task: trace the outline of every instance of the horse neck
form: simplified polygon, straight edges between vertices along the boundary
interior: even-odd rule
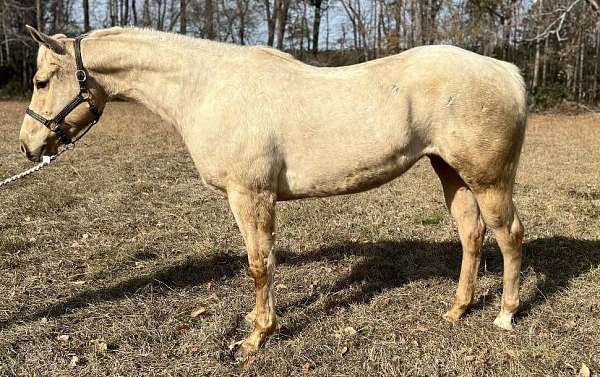
[[[91,75],[106,92],[110,96],[119,96],[139,102],[166,120],[181,127],[181,120],[192,105],[202,100],[207,82],[211,76],[210,67],[218,67],[219,63],[215,61],[220,55],[209,50],[217,45],[203,40],[196,43],[192,41],[157,33],[137,31],[123,31],[122,33],[94,36],[84,40],[82,48],[84,62]],[[194,98],[193,103],[189,98]]]

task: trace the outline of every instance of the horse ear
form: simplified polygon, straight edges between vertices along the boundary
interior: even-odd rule
[[[55,53],[63,56],[66,52],[65,44],[57,39],[47,35],[37,30],[30,25],[26,25],[27,30],[28,30],[32,37],[35,41],[51,50]]]

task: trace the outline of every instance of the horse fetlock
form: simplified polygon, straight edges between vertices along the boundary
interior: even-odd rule
[[[451,323],[457,322],[464,314],[469,308],[471,304],[472,300],[462,302],[458,302],[456,299],[452,306],[442,317],[447,321]]]
[[[262,334],[266,334],[266,336],[271,335],[275,330],[277,326],[277,317],[273,314],[267,316],[264,318],[259,318],[257,315],[254,320],[254,326],[255,326],[254,330]]]
[[[273,321],[273,325],[269,328],[264,328],[258,325],[255,320],[255,327],[253,331],[243,342],[240,348],[236,354],[240,354],[247,355],[251,353],[257,352],[260,348],[266,341],[270,335],[274,332],[276,325],[275,326],[276,321]]]
[[[502,299],[502,306],[501,304],[502,309],[501,310],[509,313],[513,313],[514,314],[518,309],[520,305],[520,301],[518,296],[516,297],[510,297],[512,298],[504,297]]]

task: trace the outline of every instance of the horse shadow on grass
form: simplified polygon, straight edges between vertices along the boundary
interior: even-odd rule
[[[292,264],[301,264],[319,260],[334,264],[350,254],[361,256],[360,260],[353,264],[348,276],[338,280],[331,286],[311,293],[297,301],[277,307],[279,314],[285,314],[299,308],[305,308],[302,315],[316,318],[331,315],[341,307],[348,307],[353,304],[369,302],[384,290],[398,287],[410,281],[423,280],[434,278],[445,278],[458,282],[462,255],[460,242],[425,242],[424,241],[391,241],[361,244],[353,243],[339,244],[317,250],[309,254],[295,256],[284,254],[283,263]],[[600,240],[582,240],[556,236],[531,240],[524,243],[523,250],[522,274],[532,272],[543,275],[543,279],[537,279],[535,293],[522,298],[521,305],[516,316],[516,320],[527,316],[532,309],[567,287],[570,281],[600,264]],[[480,274],[484,273],[484,264],[487,273],[502,274],[503,270],[502,256],[495,242],[484,245]],[[495,296],[501,294],[502,286],[500,282],[496,287],[478,298],[470,310],[479,310]],[[282,330],[282,337],[293,337],[302,331],[311,322],[294,320],[292,325]],[[309,307],[326,295],[325,304],[315,305],[316,310]],[[350,286],[359,286],[357,290],[349,291]],[[351,294],[341,295],[336,294],[348,290]]]
[[[352,266],[349,274],[335,281],[333,285],[311,291],[299,300],[278,306],[278,315],[284,315],[299,308],[305,308],[318,301],[323,295],[327,295],[327,302],[309,310],[314,318],[330,315],[337,308],[370,301],[383,290],[402,286],[405,282],[439,277],[457,281],[461,262],[460,244],[456,242],[432,242],[411,240],[368,243],[341,243],[300,254],[278,251],[279,264],[295,267],[317,262],[326,262],[332,266],[351,255],[359,257]],[[221,253],[215,252],[209,257],[191,257],[181,262],[147,274],[130,278],[105,288],[89,289],[42,307],[21,311],[0,322],[0,330],[14,323],[31,322],[44,317],[58,317],[96,302],[117,300],[134,295],[141,289],[152,284],[166,284],[173,289],[205,283],[211,281],[229,279],[245,271],[246,256],[229,252]],[[524,255],[522,271],[532,270],[545,275],[545,279],[538,283],[537,293],[522,302],[519,317],[526,316],[530,310],[567,286],[570,280],[588,271],[593,267],[600,265],[600,240],[582,240],[556,236],[530,240],[524,244]],[[485,246],[485,263],[488,272],[502,273],[502,258],[494,242]],[[307,324],[305,320],[282,330],[282,336],[293,336],[300,333]],[[481,297],[472,310],[477,310],[487,297]],[[499,285],[496,291],[487,295],[495,295],[501,290]],[[349,289],[357,285],[360,289]]]

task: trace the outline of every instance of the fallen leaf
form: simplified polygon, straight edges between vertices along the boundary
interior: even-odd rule
[[[23,219],[27,222],[31,221],[31,217],[27,216]]]
[[[278,289],[287,289],[287,286],[284,284],[277,284],[275,288]]]
[[[78,356],[74,355],[71,358],[69,365],[71,367],[76,367],[79,361],[79,360]]]
[[[578,377],[589,377],[591,376],[591,372],[589,368],[588,368],[586,364],[582,363],[581,369],[580,370],[578,374]]]
[[[419,331],[423,332],[427,332],[428,330],[428,328],[420,325],[419,325],[415,328]]]
[[[74,285],[83,285],[87,282],[86,281],[80,280],[76,281],[72,281],[71,283]]]
[[[82,239],[85,240],[89,238],[90,236],[90,235],[86,233],[82,235]]]
[[[356,334],[357,333],[356,329],[350,326],[346,327],[345,327],[343,331],[346,335],[352,336]]]
[[[463,359],[464,359],[465,362],[472,362],[476,360],[476,357],[472,355],[465,355]]]
[[[348,347],[344,346],[340,351],[340,355],[342,356],[346,354],[348,351]]]
[[[512,358],[516,358],[517,357],[517,353],[515,351],[511,350],[505,350],[504,353],[508,356]]]
[[[70,339],[69,335],[63,334],[64,335],[60,335],[56,337],[56,341],[57,340],[61,342],[66,342]]]
[[[43,324],[46,324],[48,321],[47,317],[42,317],[44,318],[41,318],[40,322]]]
[[[183,335],[189,332],[190,330],[190,326],[186,324],[182,324],[177,327],[177,330],[179,334]]]
[[[569,330],[574,328],[576,326],[576,322],[574,320],[570,320],[566,322],[564,326],[565,326],[565,328]]]
[[[302,368],[303,373],[305,374],[309,374],[310,372],[310,365],[309,363],[305,363]]]
[[[195,318],[202,314],[206,312],[206,308],[202,306],[197,306],[190,314],[190,316],[193,318]]]

